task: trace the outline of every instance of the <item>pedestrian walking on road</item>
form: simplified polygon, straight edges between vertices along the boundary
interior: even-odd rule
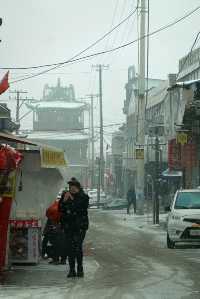
[[[83,242],[89,225],[88,214],[89,197],[84,192],[80,184],[77,180],[73,180],[68,182],[69,186],[69,192],[64,192],[60,201],[61,223],[65,233],[68,252],[67,251],[70,271],[69,269],[68,277],[84,277],[83,264]],[[76,269],[76,263],[77,265],[77,272]]]
[[[127,203],[128,201],[127,210],[127,214],[130,214],[130,208],[132,204],[134,209],[134,214],[136,214],[136,195],[134,187],[132,187],[128,190],[127,195]]]

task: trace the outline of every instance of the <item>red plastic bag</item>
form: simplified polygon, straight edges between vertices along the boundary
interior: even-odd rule
[[[1,145],[0,150],[0,170],[5,170],[9,172],[16,169],[19,165],[20,161],[21,163],[22,157],[23,157],[21,153],[17,151],[13,148],[7,145]]]
[[[59,210],[59,203],[60,202],[56,201],[47,209],[46,213],[46,217],[53,221],[57,223],[60,221],[61,214]]]

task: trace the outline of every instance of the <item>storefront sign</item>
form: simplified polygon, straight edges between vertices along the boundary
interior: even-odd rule
[[[186,133],[182,132],[181,132],[177,134],[177,138],[175,139],[177,139],[177,143],[181,144],[182,145],[187,144],[188,140],[188,135]]]
[[[62,151],[57,151],[50,148],[41,148],[40,152],[41,156],[41,167],[44,168],[51,168],[62,167],[66,167],[67,165],[67,163],[65,159],[64,152]]]
[[[137,160],[144,160],[144,149],[143,148],[139,148],[135,150],[135,156]]]
[[[9,223],[11,227],[20,228],[27,228],[31,227],[33,228],[37,228],[41,227],[41,223],[40,220],[34,219],[36,220],[30,219],[32,220],[18,220],[12,219],[8,221],[10,222]]]

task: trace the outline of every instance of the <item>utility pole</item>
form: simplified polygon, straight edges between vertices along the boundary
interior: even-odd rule
[[[158,133],[158,128],[156,128],[155,146],[155,191],[154,208],[155,210],[153,214],[155,215],[154,221],[156,222],[153,224],[159,224],[159,212],[160,208],[159,197],[158,188],[159,190],[159,172],[160,174],[159,159],[160,147]]]
[[[91,187],[94,188],[94,102],[93,95],[91,95]]]
[[[145,47],[145,37],[144,37],[146,32],[145,28],[146,20],[146,11],[145,0],[141,0],[141,4],[140,25],[140,43],[139,45],[140,49],[139,54],[140,52],[139,63],[139,73],[138,77],[139,81],[138,100],[138,133],[137,144],[138,142],[140,148],[144,151],[145,137],[145,60],[146,56]],[[138,208],[139,208],[138,212],[141,214],[145,213],[144,212],[144,159],[138,159],[137,162],[137,172],[136,189],[138,196]]]
[[[94,98],[100,96],[97,94],[89,94],[91,95],[87,95],[90,99],[90,128],[91,134],[90,138],[91,150],[91,188],[94,188],[95,180],[94,181],[95,175],[95,159],[94,154],[95,156],[94,149]]]
[[[104,148],[103,129],[103,102],[102,83],[102,70],[103,70],[109,67],[107,65],[107,67],[103,65],[100,64],[96,66],[96,67],[99,74],[99,103],[100,121],[100,146],[99,165],[99,177],[100,175],[98,186],[98,195],[97,193],[98,198],[97,200],[99,205],[100,201],[100,193],[101,189],[104,190]]]
[[[100,170],[101,186],[103,190],[104,188],[104,148],[103,131],[103,111],[102,94],[102,65],[99,65],[99,93],[100,99],[99,97],[100,120]]]
[[[22,99],[20,98],[20,94],[27,94],[27,91],[22,91],[16,90],[14,91],[10,91],[10,93],[15,94],[16,94],[16,123],[20,125],[20,109],[22,105],[24,102],[25,101],[29,99]],[[19,129],[16,129],[16,134],[20,133],[19,132]],[[20,101],[22,101],[22,104],[20,104]]]

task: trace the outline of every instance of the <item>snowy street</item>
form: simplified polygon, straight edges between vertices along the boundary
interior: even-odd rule
[[[17,266],[12,271],[7,274],[6,281],[1,287],[0,298],[4,298],[29,299],[34,298],[39,299],[54,298],[59,299],[70,298],[81,299],[89,298],[142,299],[177,299],[181,298],[188,299],[200,299],[200,284],[199,280],[200,260],[200,249],[184,247],[172,250],[166,248],[166,234],[162,227],[154,226],[147,222],[148,218],[145,216],[128,216],[124,212],[104,212],[91,209],[90,214],[91,223],[85,246],[85,279],[66,279],[66,266],[58,265],[50,265],[42,261],[39,266]]]

